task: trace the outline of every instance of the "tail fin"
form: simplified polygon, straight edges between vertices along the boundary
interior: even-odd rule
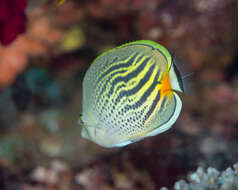
[[[169,72],[171,85],[173,90],[181,92],[184,92],[184,88],[183,81],[181,75],[179,71],[174,63],[172,63],[171,67]]]
[[[177,56],[176,59],[174,57],[170,70],[170,76],[171,84],[172,88],[176,91],[189,93],[193,91],[193,82],[194,72],[191,72],[188,65],[182,64],[184,63],[183,61],[179,61],[181,64],[177,64]]]

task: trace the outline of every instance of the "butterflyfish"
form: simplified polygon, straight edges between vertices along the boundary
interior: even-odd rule
[[[82,113],[80,120],[82,127],[81,136],[95,143],[104,147],[121,147],[151,136],[157,135],[169,129],[176,121],[181,111],[182,106],[182,102],[177,92],[184,92],[182,80],[180,73],[176,67],[168,50],[163,46],[155,42],[148,40],[138,40],[140,41],[131,42],[112,49],[103,53],[95,59],[85,74],[83,81],[83,94]]]

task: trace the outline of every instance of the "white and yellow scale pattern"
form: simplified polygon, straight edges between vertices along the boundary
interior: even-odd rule
[[[178,72],[173,64],[169,52],[162,46],[154,42],[146,40],[142,40],[123,45],[108,51],[99,56],[93,63],[86,73],[83,82],[83,110],[81,119],[83,124],[82,136],[102,146],[107,147],[123,146],[147,137],[156,135],[166,130],[171,127],[178,117],[182,106],[181,100],[174,90],[183,92],[181,80]]]

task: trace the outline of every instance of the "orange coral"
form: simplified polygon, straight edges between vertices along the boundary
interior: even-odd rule
[[[29,13],[28,15],[29,19],[27,32],[21,36],[18,37],[13,43],[6,47],[0,45],[0,89],[12,83],[15,79],[17,75],[23,71],[27,64],[27,60],[29,56],[36,56],[47,53],[47,51],[53,45],[57,43],[62,36],[62,32],[56,27],[54,27],[48,18],[48,15],[46,14],[47,10],[43,7]]]
[[[46,51],[45,47],[41,44],[37,42],[35,42],[26,38],[26,36],[21,36],[15,41],[10,45],[6,47],[0,46],[0,88],[5,86],[13,82],[17,74],[18,75],[26,67],[27,61],[27,56],[30,55],[37,55],[42,53]]]

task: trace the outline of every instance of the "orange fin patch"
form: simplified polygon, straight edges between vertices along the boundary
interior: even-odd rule
[[[167,72],[165,76],[162,78],[161,82],[160,86],[161,84],[160,88],[162,96],[166,94],[167,95],[172,95],[172,91],[173,92],[170,80],[169,72]]]

